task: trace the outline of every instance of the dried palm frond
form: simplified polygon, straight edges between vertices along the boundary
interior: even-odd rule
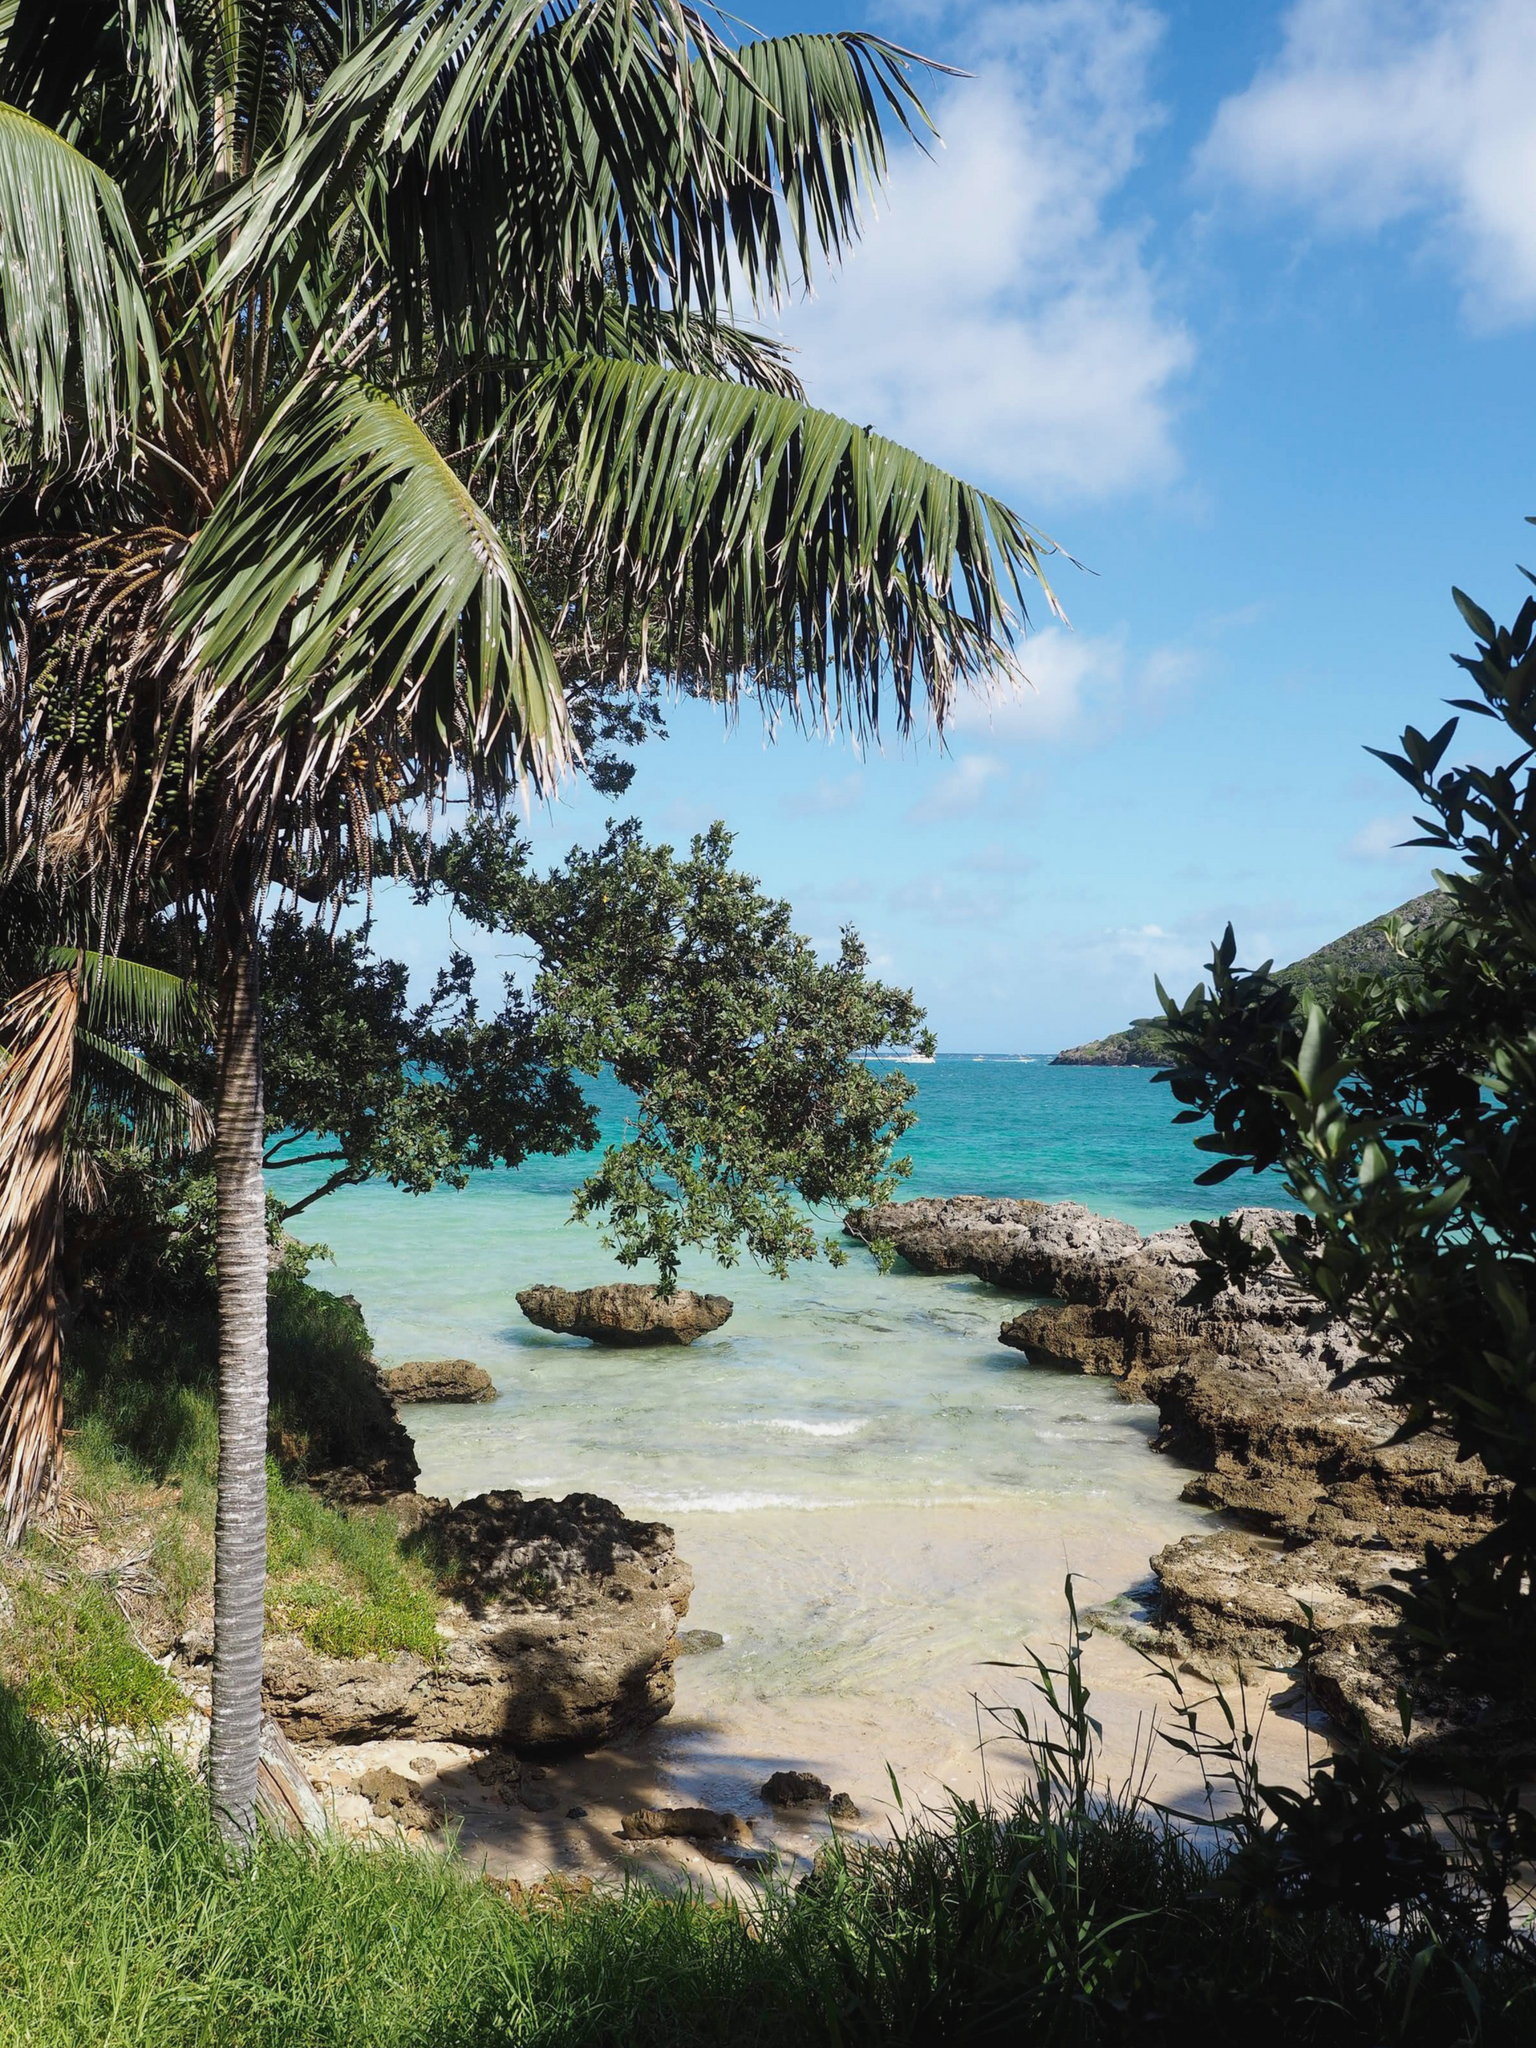
[[[8,1052],[0,1078],[0,1508],[7,1545],[19,1544],[33,1509],[46,1502],[57,1482],[57,1459],[62,1427],[60,1336],[55,1287],[55,1261],[66,1130],[72,1083],[79,987],[73,971],[56,972],[21,992],[0,1018],[0,1040]]]

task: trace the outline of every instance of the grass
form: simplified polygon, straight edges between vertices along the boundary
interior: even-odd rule
[[[346,1515],[326,1506],[306,1490],[285,1485],[274,1463],[269,1465],[269,1609],[275,1621],[290,1628],[319,1653],[348,1657],[408,1650],[430,1660],[438,1655],[437,1602],[423,1566],[402,1554],[395,1525],[386,1515],[359,1510]]]
[[[59,1740],[0,1690],[0,2045],[111,2048],[512,2048],[865,2048],[1027,2043],[1040,2048],[1189,2048],[1238,2038],[1246,2048],[1515,2048],[1536,2028],[1536,1957],[1527,1939],[1404,1905],[1390,1914],[1286,1906],[1243,1885],[1238,1857],[1167,1824],[1135,1787],[1102,1783],[1074,1639],[1060,1704],[1039,1731],[1019,1727],[1033,1774],[1004,1808],[965,1803],[910,1819],[889,1847],[848,1852],[831,1845],[801,1886],[771,1885],[752,1915],[697,1896],[662,1897],[638,1885],[583,1897],[555,1890],[515,1899],[453,1857],[262,1836],[246,1862],[232,1863],[214,1833],[201,1789],[167,1757],[151,1755],[113,1770],[88,1742]]]
[[[0,1631],[0,1673],[36,1715],[62,1723],[107,1723],[143,1728],[182,1713],[185,1702],[156,1662],[190,1629],[210,1627],[217,1457],[216,1324],[194,1311],[166,1321],[76,1331],[68,1355],[65,1487],[70,1513],[32,1536],[20,1557],[0,1556],[0,1616],[9,1602],[10,1620]],[[269,1626],[294,1633],[318,1653],[346,1658],[408,1650],[430,1660],[438,1654],[439,1588],[428,1557],[402,1552],[394,1521],[380,1511],[330,1508],[304,1484],[305,1469],[343,1459],[369,1409],[366,1394],[372,1370],[366,1328],[351,1306],[285,1275],[273,1287],[270,1306],[274,1455],[269,1461]]]
[[[21,1677],[17,1696],[28,1711],[48,1719],[150,1729],[185,1712],[182,1693],[136,1643],[121,1612],[102,1587],[88,1580],[55,1584],[22,1579],[12,1595],[14,1610],[6,1656]]]

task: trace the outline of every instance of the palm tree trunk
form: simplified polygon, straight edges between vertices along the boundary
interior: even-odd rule
[[[60,1196],[79,992],[76,974],[54,973],[23,991],[0,1020],[0,1036],[11,1054],[0,1076],[0,1529],[8,1545],[19,1545],[31,1514],[56,1488],[62,1411],[56,1265]]]
[[[219,993],[216,1135],[216,1257],[219,1300],[219,1451],[215,1549],[215,1610],[210,1788],[218,1823],[231,1841],[248,1841],[254,1830],[259,1765],[266,1546],[267,1332],[267,1255],[262,1167],[263,1109],[256,904],[243,890],[215,922]]]

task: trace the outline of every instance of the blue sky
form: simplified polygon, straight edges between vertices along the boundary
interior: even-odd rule
[[[898,152],[894,191],[852,262],[779,316],[815,401],[878,427],[1001,494],[1093,572],[1055,565],[1070,632],[1038,619],[1023,663],[1037,689],[1015,701],[964,706],[942,750],[926,737],[859,755],[847,740],[764,739],[751,712],[729,731],[706,709],[677,709],[667,743],[646,749],[623,811],[677,844],[719,815],[736,831],[739,857],[821,942],[853,921],[885,976],[916,988],[947,1051],[1049,1050],[1100,1033],[1151,1007],[1154,972],[1184,991],[1228,917],[1248,959],[1292,957],[1429,884],[1427,861],[1392,849],[1407,827],[1392,776],[1361,752],[1413,722],[1432,730],[1467,636],[1448,598],[1454,581],[1503,619],[1521,602],[1516,560],[1536,558],[1532,330],[1536,315],[1536,48],[1528,0],[1041,1],[1037,4],[757,8],[759,29],[871,27],[975,74],[932,86],[942,149]],[[532,823],[541,851],[596,836],[608,806],[578,789]],[[382,938],[424,961],[436,946],[422,920],[385,914]]]

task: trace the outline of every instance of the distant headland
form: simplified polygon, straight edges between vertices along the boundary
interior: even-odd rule
[[[1403,963],[1386,938],[1385,927],[1393,919],[1408,930],[1442,914],[1451,900],[1438,890],[1419,895],[1393,910],[1362,924],[1275,973],[1276,980],[1300,988],[1322,988],[1342,976],[1369,972],[1386,976],[1402,971]],[[1145,1018],[1104,1038],[1060,1051],[1051,1063],[1072,1066],[1117,1067],[1158,1067],[1163,1063],[1158,1021]]]

